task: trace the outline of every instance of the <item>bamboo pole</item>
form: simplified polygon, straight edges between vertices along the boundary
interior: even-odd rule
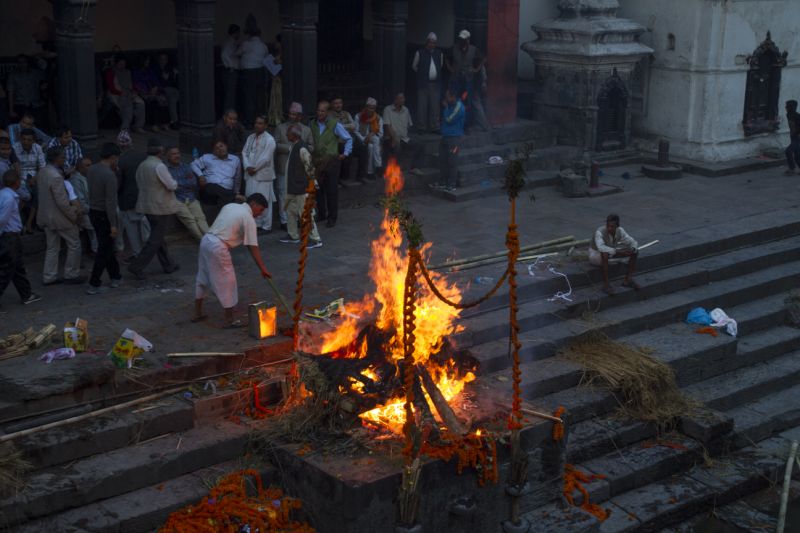
[[[89,419],[104,414],[120,410],[165,396],[182,391],[186,387],[178,387],[119,404],[80,415],[61,420],[35,427],[9,434],[0,436],[0,443],[31,435],[36,433]]]
[[[786,516],[788,503],[788,499],[791,481],[792,469],[797,456],[798,448],[798,441],[792,441],[788,459],[787,460],[784,476],[782,492],[780,502],[780,508],[777,526],[776,533],[783,533],[785,526]]]
[[[497,257],[455,266],[449,269],[449,272],[456,272],[484,266],[506,262],[508,258],[504,257]],[[589,241],[587,240],[582,240],[580,241],[572,241],[545,247],[538,250],[542,255],[545,253],[553,253],[573,247],[588,245]],[[525,258],[519,258],[518,261],[531,259],[531,257],[527,257]]]
[[[500,252],[459,259],[430,266],[429,265],[428,270],[434,270],[453,267],[474,262],[499,257],[505,257],[508,252],[505,250]],[[520,252],[526,252],[543,248],[553,245],[570,242],[575,240],[574,236],[570,235],[563,237],[541,242],[525,246],[520,248]]]
[[[244,356],[245,354],[241,352],[179,352],[175,353],[168,353],[166,357],[170,358],[193,357],[199,357],[222,356],[227,357],[240,356]]]
[[[524,408],[522,408],[521,411],[524,414],[541,418],[563,424],[563,419],[543,413],[536,411]]]

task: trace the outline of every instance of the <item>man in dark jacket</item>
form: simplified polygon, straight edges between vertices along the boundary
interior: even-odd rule
[[[421,131],[429,130],[434,131],[439,130],[439,105],[441,94],[444,61],[442,50],[437,47],[437,35],[432,32],[428,34],[425,47],[417,51],[412,62],[412,69],[416,72],[417,84],[417,128]]]
[[[800,166],[800,115],[797,111],[798,106],[798,102],[794,100],[790,100],[786,102],[787,121],[790,134],[790,144],[785,151],[788,169],[785,172],[786,175],[794,175],[796,167]]]
[[[145,153],[133,149],[131,137],[124,131],[117,137],[117,143],[122,151],[118,161],[119,190],[118,205],[120,212],[119,222],[124,234],[127,238],[132,254],[128,261],[133,260],[141,251],[149,237],[149,223],[143,214],[136,212],[136,205],[138,197],[138,188],[136,180],[136,172],[139,166],[147,157]]]
[[[286,166],[287,186],[287,193],[285,201],[285,207],[287,215],[287,235],[279,240],[283,243],[296,244],[300,242],[300,234],[298,223],[302,216],[307,195],[307,190],[309,179],[314,179],[314,169],[311,153],[306,145],[301,139],[302,130],[299,125],[293,124],[287,131],[287,137],[291,144],[288,161]],[[314,213],[311,212],[311,231],[309,235],[308,248],[317,248],[323,246],[314,219]]]

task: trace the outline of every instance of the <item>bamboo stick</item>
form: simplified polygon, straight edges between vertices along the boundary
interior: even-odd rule
[[[241,356],[246,355],[242,352],[177,352],[175,353],[168,353],[166,357],[170,358],[193,357],[201,357],[222,356],[226,357]]]
[[[474,268],[505,262],[507,261],[507,256],[484,259],[483,260],[462,265],[455,266],[449,269],[449,272],[457,272]],[[573,247],[588,245],[589,240],[583,240],[579,241],[573,241],[545,247],[539,250],[542,254],[547,253],[556,252]]]
[[[533,416],[549,420],[560,423],[564,423],[562,418],[553,416],[543,413],[525,408],[521,408],[521,412],[526,415]]]
[[[53,324],[49,324],[43,328],[27,343],[30,348],[37,348],[41,346],[53,336],[56,332],[56,326]]]
[[[783,533],[785,526],[789,492],[793,465],[796,459],[798,450],[798,441],[792,441],[788,459],[787,460],[784,476],[782,492],[780,502],[780,508],[777,526],[776,533]]]
[[[422,380],[422,385],[433,403],[440,417],[448,429],[454,434],[460,436],[464,435],[466,431],[461,423],[434,382],[432,378],[426,369],[420,365],[416,365]]]
[[[178,387],[125,402],[108,407],[99,409],[91,412],[35,427],[9,434],[0,436],[0,443],[31,435],[43,431],[89,419],[104,414],[120,410],[165,396],[182,391],[186,387]]]
[[[465,258],[455,260],[434,265],[428,267],[429,270],[434,270],[467,264],[474,262],[499,257],[506,257],[507,250],[504,251]],[[525,246],[520,248],[521,253],[539,249],[549,246],[574,241],[575,239],[573,235],[567,236]]]
[[[636,251],[644,249],[659,243],[661,241],[659,240],[654,240],[652,241],[647,243],[641,246]]]

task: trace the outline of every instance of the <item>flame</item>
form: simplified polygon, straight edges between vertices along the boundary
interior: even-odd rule
[[[392,361],[399,362],[403,357],[402,329],[404,284],[407,267],[407,255],[403,247],[402,233],[397,221],[384,209],[380,235],[371,243],[370,277],[375,286],[375,293],[364,296],[360,302],[348,302],[342,314],[343,319],[336,329],[322,336],[321,353],[334,353],[334,357],[365,358],[368,350],[365,337],[360,346],[355,345],[361,326],[357,317],[374,317],[376,326],[381,330],[395,333],[381,348]],[[446,400],[450,400],[459,394],[467,383],[476,378],[471,371],[461,376],[452,363],[443,367],[428,359],[440,350],[445,337],[462,330],[455,322],[461,312],[449,306],[437,298],[423,281],[420,285],[416,304],[415,363],[426,366]],[[365,422],[400,433],[405,419],[404,398],[394,398],[385,404],[359,415]],[[392,159],[387,166],[385,177],[387,194],[397,194],[403,189],[404,181],[400,168]],[[460,291],[437,272],[431,272],[431,277],[441,292],[451,301],[460,302],[462,298]],[[363,384],[354,379],[350,389],[363,392]],[[431,246],[428,242],[421,249],[424,258]],[[374,382],[380,379],[372,369],[368,375]]]
[[[268,308],[262,308],[258,309],[259,330],[260,338],[264,338],[274,336],[276,332],[277,309],[273,306]]]

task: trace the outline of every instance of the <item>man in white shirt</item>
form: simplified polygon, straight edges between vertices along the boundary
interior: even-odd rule
[[[256,219],[257,230],[267,233],[271,231],[273,215],[272,205],[275,200],[275,195],[273,187],[276,177],[274,165],[274,156],[276,148],[275,139],[266,131],[267,125],[267,117],[263,115],[258,115],[254,123],[254,133],[248,137],[242,153],[244,170],[245,188],[245,193],[248,197],[256,193],[260,193],[267,199],[268,205],[263,214]]]
[[[241,107],[244,122],[248,127],[253,124],[256,114],[266,108],[265,92],[266,72],[264,65],[264,61],[269,52],[266,45],[260,38],[260,30],[256,27],[250,27],[246,24],[245,31],[246,37],[239,45],[237,53],[240,59],[241,79],[244,100]]]
[[[240,27],[235,24],[231,24],[228,29],[228,36],[221,50],[221,58],[224,70],[223,79],[223,109],[237,109],[237,91],[240,72],[240,60],[237,54],[241,32]]]
[[[248,197],[246,204],[228,204],[221,211],[213,224],[201,241],[198,257],[198,270],[196,279],[195,312],[192,322],[198,322],[208,318],[203,312],[203,302],[209,289],[216,295],[224,310],[225,328],[236,328],[245,325],[239,320],[234,320],[233,314],[234,308],[238,302],[238,289],[235,271],[232,261],[230,250],[243,244],[247,247],[263,278],[271,277],[264,264],[259,251],[255,218],[261,215],[267,206],[267,199],[262,195],[257,193]]]
[[[440,106],[444,60],[443,52],[437,46],[437,35],[432,32],[427,35],[426,46],[415,53],[412,63],[412,68],[416,74],[417,82],[417,103],[418,111],[417,118],[420,131],[430,130],[434,131],[439,129],[440,113]]]
[[[415,169],[418,157],[423,147],[412,139],[410,135],[410,128],[414,125],[409,111],[405,104],[405,98],[404,93],[399,93],[395,96],[393,104],[385,107],[383,113],[383,118],[386,143],[389,152],[399,159],[402,157],[404,161],[402,166],[406,166],[410,169]]]
[[[241,163],[239,158],[228,153],[228,146],[223,140],[217,140],[213,146],[213,152],[202,156],[191,163],[191,169],[198,177],[201,190],[201,199],[205,204],[221,207],[228,203],[236,201],[243,201],[244,197],[238,194],[241,182]]]
[[[618,215],[610,214],[607,218],[605,226],[599,227],[590,241],[589,258],[591,264],[602,267],[604,285],[602,290],[612,297],[615,293],[609,282],[609,262],[617,262],[624,261],[626,257],[628,261],[627,273],[621,286],[640,290],[639,284],[633,279],[638,255],[638,243],[620,227],[620,219]]]

